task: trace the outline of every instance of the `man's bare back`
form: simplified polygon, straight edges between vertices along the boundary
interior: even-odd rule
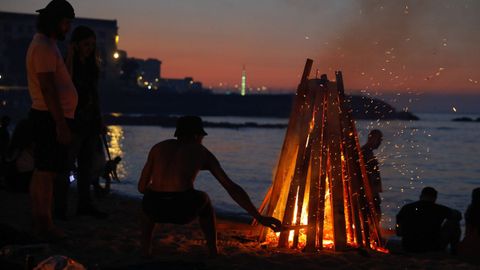
[[[203,145],[196,143],[182,143],[175,139],[169,139],[161,142],[152,147],[148,157],[147,163],[141,177],[140,182],[144,181],[145,187],[152,191],[161,192],[178,192],[187,190],[193,188],[193,183],[199,171],[210,168],[209,164],[216,161],[215,157]]]

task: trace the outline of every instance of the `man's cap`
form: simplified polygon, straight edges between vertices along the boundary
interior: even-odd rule
[[[76,17],[75,16],[74,10],[71,4],[65,0],[52,0],[45,8],[37,10],[35,11],[42,14],[57,15],[63,16],[63,17],[72,19]]]
[[[177,122],[176,126],[176,130],[174,134],[175,137],[187,136],[196,135],[203,135],[203,136],[207,135],[203,128],[203,123],[200,117],[196,116],[183,116],[178,119]]]

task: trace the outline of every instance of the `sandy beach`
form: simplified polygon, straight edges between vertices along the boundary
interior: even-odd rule
[[[140,201],[114,194],[97,200],[102,209],[111,214],[107,220],[98,220],[88,217],[76,217],[71,212],[69,221],[56,221],[57,224],[67,232],[69,238],[59,243],[45,243],[31,237],[29,199],[27,194],[11,193],[1,190],[0,195],[0,212],[2,259],[9,263],[8,267],[22,269],[27,254],[32,255],[37,263],[52,255],[62,255],[70,257],[90,269],[480,269],[480,267],[462,261],[448,254],[430,254],[414,255],[402,253],[394,243],[390,254],[371,252],[348,251],[344,252],[324,251],[320,253],[307,254],[299,251],[267,247],[256,242],[251,226],[243,222],[219,218],[218,223],[219,245],[222,255],[215,259],[208,259],[201,232],[196,222],[184,226],[158,225],[154,243],[153,257],[149,259],[142,258],[140,251]],[[71,208],[75,205],[74,198],[75,192],[73,189]]]

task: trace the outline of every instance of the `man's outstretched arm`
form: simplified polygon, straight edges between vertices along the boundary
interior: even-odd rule
[[[227,191],[234,200],[236,202],[251,215],[261,224],[269,227],[276,231],[281,229],[281,222],[273,217],[263,216],[259,213],[257,209],[253,204],[244,189],[230,179],[225,172],[218,161],[213,154],[209,153],[209,157],[207,159],[207,168]]]

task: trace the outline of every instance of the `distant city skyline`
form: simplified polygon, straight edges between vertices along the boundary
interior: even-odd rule
[[[329,1],[301,0],[262,0],[225,1],[203,0],[163,1],[139,0],[134,2],[125,0],[81,1],[71,0],[78,17],[118,20],[120,38],[119,49],[127,51],[129,56],[143,58],[156,58],[162,61],[162,76],[180,78],[190,76],[210,87],[241,85],[242,66],[246,66],[248,76],[247,87],[265,87],[284,91],[296,87],[306,58],[315,59],[315,66],[311,76],[317,70],[332,77],[334,70],[343,70],[347,89],[387,92],[457,93],[472,94],[480,92],[480,57],[477,53],[480,37],[476,28],[480,25],[480,1],[465,0],[383,1],[357,0]],[[50,1],[16,0],[3,0],[1,11],[29,13],[46,5]]]

